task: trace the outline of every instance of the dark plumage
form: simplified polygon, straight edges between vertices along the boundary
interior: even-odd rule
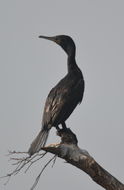
[[[65,122],[70,115],[78,104],[82,101],[84,90],[84,83],[83,76],[81,71],[77,65],[75,59],[75,54],[76,48],[74,43],[71,37],[63,35],[59,35],[61,36],[50,37],[42,36],[38,36],[41,38],[47,39],[55,42],[61,46],[67,54],[68,58],[67,63],[68,68],[68,72],[64,78],[50,91],[46,100],[43,116],[42,123],[42,127],[40,132],[36,138],[31,145],[29,150],[29,154],[31,155],[39,151],[45,144],[51,127],[56,127],[57,130],[59,130],[59,125],[61,124],[63,128],[63,129],[67,127],[66,126]]]

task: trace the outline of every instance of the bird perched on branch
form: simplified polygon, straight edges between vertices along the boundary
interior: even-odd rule
[[[42,126],[41,130],[38,135],[32,143],[29,149],[28,154],[32,155],[37,152],[40,151],[41,147],[45,146],[49,134],[50,128],[55,127],[58,131],[60,123],[62,125],[62,129],[66,129],[66,125],[65,122],[79,103],[81,103],[83,97],[84,89],[84,81],[82,73],[76,63],[75,58],[76,49],[75,44],[71,37],[64,35],[60,35],[58,36],[51,37],[43,36],[39,36],[39,38],[41,38],[49,40],[54,42],[61,46],[64,51],[66,52],[67,56],[67,65],[68,71],[64,78],[50,91],[46,100],[43,116],[42,122]]]

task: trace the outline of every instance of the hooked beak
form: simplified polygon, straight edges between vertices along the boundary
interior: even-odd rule
[[[40,35],[39,38],[41,38],[45,39],[50,40],[57,43],[58,44],[60,44],[60,40],[56,39],[56,37],[52,37],[44,36]]]

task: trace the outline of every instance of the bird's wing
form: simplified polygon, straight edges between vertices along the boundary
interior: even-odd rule
[[[61,123],[61,122],[66,120],[70,115],[79,102],[81,102],[83,95],[84,88],[84,84],[82,80],[79,80],[77,84],[75,86],[71,85],[63,86],[57,86],[51,90],[47,98],[44,110],[43,119],[43,125],[47,125],[50,123],[53,125],[57,125]]]

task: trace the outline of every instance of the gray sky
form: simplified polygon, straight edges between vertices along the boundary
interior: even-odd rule
[[[80,147],[85,149],[107,170],[121,181],[124,182],[123,164],[124,156],[124,150],[123,146],[124,142],[123,134],[124,118],[124,105],[123,101],[124,93],[124,0],[79,0],[75,1],[67,0],[60,1],[56,0],[51,1],[47,0],[13,0],[9,1],[5,0],[0,2],[0,50],[1,54],[0,59],[0,86],[1,90],[0,97],[0,113],[1,117],[0,122],[1,129],[0,138],[1,151],[0,168],[0,176],[5,174],[13,168],[6,157],[7,151],[10,150],[24,151],[28,149],[30,144],[40,130],[40,126],[44,104],[47,95],[50,90],[67,72],[66,55],[62,49],[54,43],[40,39],[38,39],[38,35],[53,35],[66,34],[72,36],[76,44],[77,49],[76,60],[84,75],[86,85],[84,97],[82,104],[77,108],[68,120],[67,124],[76,134],[78,138]],[[48,167],[42,176],[36,189],[39,190],[42,188],[46,190],[50,189],[61,190],[64,188],[74,190],[78,188],[85,189],[99,190],[103,188],[94,183],[85,173],[59,159],[58,159],[54,168]],[[46,162],[53,155],[49,155],[34,167],[26,174],[21,174],[12,178],[7,186],[3,186],[3,180],[0,184],[1,189],[26,190],[30,189],[38,173]],[[55,134],[55,130],[53,129],[49,138],[48,143],[54,143],[60,140]]]

